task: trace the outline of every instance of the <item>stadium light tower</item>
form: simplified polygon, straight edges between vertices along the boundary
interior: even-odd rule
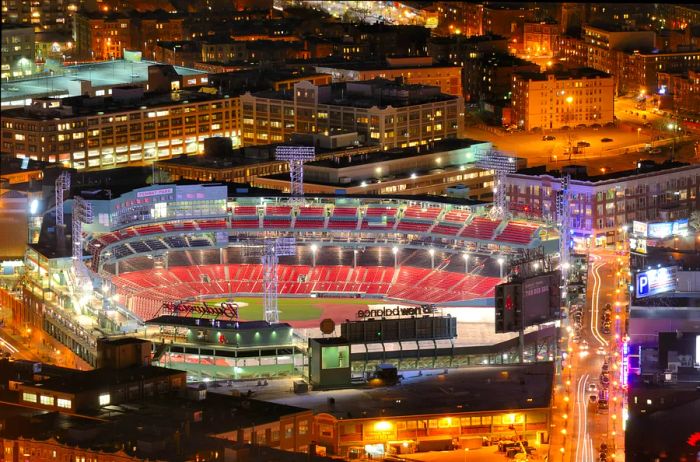
[[[483,152],[477,152],[475,156],[476,160],[476,166],[483,169],[492,170],[494,178],[494,205],[491,210],[490,214],[493,219],[503,219],[507,214],[507,198],[505,190],[507,175],[516,171],[516,165],[515,158],[503,155],[493,151],[487,151]]]
[[[428,250],[431,260],[431,269],[434,269],[434,262],[435,250],[434,248],[430,248],[429,251]]]
[[[469,268],[468,266],[469,262],[469,258],[470,258],[469,254],[466,253],[462,255],[465,262],[465,273],[467,273],[469,272]]]
[[[59,246],[64,246],[65,234],[64,211],[63,209],[64,194],[70,190],[70,174],[66,169],[60,173],[55,182],[55,199],[56,205],[55,209],[56,223],[56,234]]]
[[[289,164],[289,168],[291,184],[290,190],[292,198],[298,200],[303,197],[303,163],[315,160],[315,148],[304,146],[278,146],[275,152],[275,156],[277,160],[287,161]]]
[[[263,302],[265,321],[271,324],[279,323],[278,290],[278,279],[277,268],[279,256],[292,255],[296,254],[296,242],[295,238],[279,238],[275,239],[267,239],[263,241],[263,253],[261,258],[263,269]]]
[[[561,188],[556,197],[556,201],[557,222],[560,232],[560,239],[559,243],[560,251],[560,264],[562,280],[565,287],[568,280],[568,270],[570,266],[570,257],[569,253],[570,245],[570,220],[571,222],[569,201],[570,195],[569,191],[570,175],[564,175],[561,179]]]
[[[500,273],[500,278],[503,279],[504,275],[503,266],[505,262],[505,260],[503,257],[499,257],[497,260],[498,265],[499,263]]]
[[[397,266],[397,255],[399,250],[397,246],[393,246],[392,248],[392,252],[394,257],[394,268],[398,267]]]

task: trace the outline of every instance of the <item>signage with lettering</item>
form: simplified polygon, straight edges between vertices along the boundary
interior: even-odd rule
[[[431,305],[421,305],[423,306],[401,307],[389,308],[359,310],[355,316],[359,319],[395,317],[408,316],[418,316],[434,314],[437,312],[436,307]]]
[[[663,239],[673,236],[688,236],[688,219],[683,219],[672,222],[652,223],[648,225],[648,235],[650,238]]]
[[[645,237],[647,236],[648,229],[648,225],[646,222],[634,221],[633,222],[633,234]]]
[[[152,196],[163,195],[168,195],[173,193],[173,188],[166,188],[162,189],[145,191],[142,191],[137,193],[137,198],[152,197]]]
[[[202,315],[214,315],[216,318],[221,317],[238,320],[238,306],[236,303],[228,302],[222,302],[218,305],[209,305],[205,302],[199,303],[188,303],[166,302],[162,306],[162,311],[177,314],[191,315],[195,313]]]
[[[642,298],[668,292],[675,290],[677,285],[676,279],[677,267],[663,267],[661,268],[653,269],[637,273],[636,278],[636,288],[635,292],[636,298]]]
[[[630,240],[630,251],[634,253],[646,255],[647,253],[647,241],[645,238],[641,238],[632,237]]]

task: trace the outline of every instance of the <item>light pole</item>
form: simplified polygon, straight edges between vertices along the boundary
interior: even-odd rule
[[[312,252],[312,266],[315,267],[316,265],[316,251],[318,250],[318,246],[315,244],[311,244],[310,248]]]
[[[434,269],[434,260],[435,250],[432,248],[429,249],[429,253],[431,260],[431,269]]]
[[[469,261],[469,254],[464,253],[463,256],[465,263],[465,273],[468,273],[469,271],[468,267]]]
[[[397,266],[397,258],[398,250],[399,250],[397,246],[393,246],[392,248],[392,252],[394,257],[394,268],[398,267]]]
[[[571,132],[572,128],[570,124],[571,124],[571,107],[573,102],[573,98],[572,96],[568,96],[565,101],[566,101],[567,105],[567,123],[569,127],[568,139],[569,147],[569,161],[571,161],[572,151],[572,145],[571,136],[572,138]]]
[[[503,267],[504,262],[505,264],[505,260],[503,257],[499,257],[497,260],[498,265],[499,264],[500,273],[500,277],[502,280],[504,276]]]
[[[637,129],[637,144],[641,143],[640,142],[640,134],[642,129],[643,128],[639,127]]]

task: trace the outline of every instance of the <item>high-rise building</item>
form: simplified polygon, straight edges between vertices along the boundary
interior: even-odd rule
[[[37,32],[42,31],[69,31],[71,27],[72,16],[81,8],[92,10],[96,8],[96,0],[43,0],[39,1],[17,0],[2,0],[2,23],[16,23],[33,26]]]
[[[518,126],[526,130],[539,129],[555,129],[566,127],[600,125],[613,122],[614,109],[613,80],[611,75],[589,68],[577,68],[566,71],[555,70],[541,73],[523,72],[515,73],[512,78],[512,98],[513,116]]]
[[[3,24],[1,32],[2,42],[1,65],[1,79],[5,80],[24,77],[32,75],[35,69],[35,33],[33,28],[27,25],[11,24]]]

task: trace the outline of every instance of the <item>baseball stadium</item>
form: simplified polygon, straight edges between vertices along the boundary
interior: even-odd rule
[[[157,346],[153,357],[162,365],[179,368],[204,377],[242,377],[292,375],[304,368],[307,339],[328,334],[319,330],[320,321],[330,319],[334,326],[357,318],[360,310],[432,305],[442,314],[458,318],[457,339],[414,342],[412,347],[376,342],[353,347],[351,356],[363,355],[362,371],[387,358],[378,351],[430,348],[438,352],[431,358],[405,357],[404,368],[448,367],[439,355],[441,348],[454,349],[456,345],[493,344],[513,337],[483,332],[492,329],[494,286],[503,280],[506,262],[529,249],[541,248],[555,254],[559,235],[551,224],[509,219],[492,219],[488,213],[491,204],[461,199],[372,196],[362,197],[324,196],[299,198],[248,194],[220,184],[173,184],[137,188],[114,197],[103,190],[83,191],[64,203],[65,214],[73,217],[72,234],[83,238],[73,241],[73,252],[85,264],[65,263],[63,274],[54,277],[56,287],[66,285],[64,308],[73,308],[84,322],[85,336],[135,332],[152,340]],[[214,306],[235,306],[235,317],[218,318],[211,310],[191,309],[187,316],[171,309],[178,304]]]

